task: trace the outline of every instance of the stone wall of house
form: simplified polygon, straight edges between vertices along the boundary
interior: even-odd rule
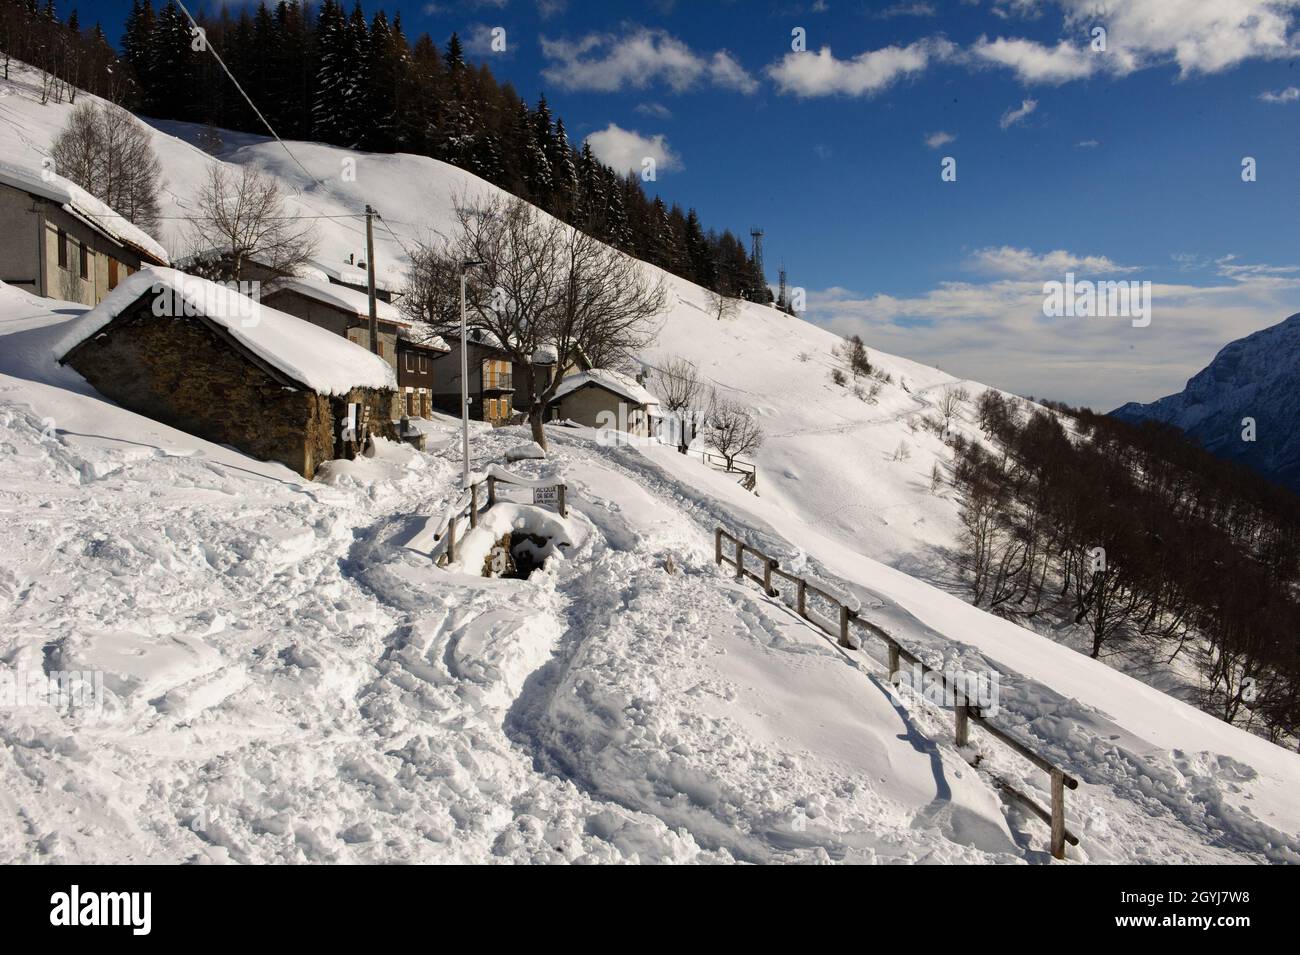
[[[321,462],[336,457],[336,432],[333,399],[286,386],[198,320],[153,316],[148,299],[72,352],[68,362],[100,392],[124,407],[215,443],[228,444],[252,456],[281,463],[310,479]],[[394,430],[384,412],[391,405],[392,391],[356,390],[349,400],[372,403],[372,429],[381,435]]]

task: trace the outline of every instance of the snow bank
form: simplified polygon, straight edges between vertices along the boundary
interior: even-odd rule
[[[534,440],[509,449],[505,453],[506,462],[513,462],[525,460],[544,460],[547,454]]]
[[[219,324],[250,351],[302,385],[324,395],[342,395],[354,388],[395,389],[396,377],[388,362],[342,337],[290,315],[268,308],[225,286],[171,269],[159,267],[141,270],[125,280],[96,307],[73,321],[54,349],[55,359],[62,360],[73,348],[100,332],[123,312],[147,294],[155,294],[155,311],[161,306],[177,318],[200,315]]]

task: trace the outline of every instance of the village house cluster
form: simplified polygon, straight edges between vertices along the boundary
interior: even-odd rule
[[[127,408],[212,441],[235,447],[261,459],[278,461],[310,479],[323,461],[357,454],[373,434],[395,440],[416,434],[398,427],[402,419],[461,414],[460,349],[467,349],[469,417],[497,426],[519,422],[528,408],[515,383],[524,380],[523,371],[487,332],[471,327],[466,341],[434,335],[408,321],[396,303],[400,291],[381,282],[376,285],[377,342],[371,351],[368,289],[363,268],[312,261],[298,276],[282,276],[254,258],[237,289],[175,269],[163,247],[93,196],[49,170],[29,170],[0,164],[0,218],[10,226],[0,232],[6,283],[44,297],[91,307],[71,323],[55,357],[84,376],[100,393]],[[546,417],[591,427],[617,426],[647,436],[658,418],[658,400],[631,378],[592,366],[581,353],[565,357],[537,355],[532,374],[546,387],[557,373],[563,377]]]

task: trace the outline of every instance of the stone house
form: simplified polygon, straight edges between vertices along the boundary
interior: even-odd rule
[[[599,368],[589,368],[563,378],[548,408],[550,420],[568,420],[588,427],[619,430],[642,437],[654,435],[660,416],[659,400],[634,379],[618,372]]]
[[[522,394],[525,366],[521,363],[515,363],[489,331],[471,328],[468,333],[467,360],[470,419],[490,422],[494,426],[505,425],[527,410],[526,397]],[[436,409],[455,416],[460,416],[460,339],[454,336],[446,336],[449,351],[433,362],[434,385],[433,404]],[[541,387],[548,385],[556,365],[553,355],[536,355],[532,367]]]
[[[0,161],[0,246],[0,280],[43,297],[96,306],[111,290],[144,265],[167,265],[167,254],[157,242],[99,200],[71,182],[48,171],[28,169]]]
[[[433,396],[436,381],[434,371],[435,361],[450,351],[450,347],[440,338],[436,337],[424,342],[414,341],[406,332],[397,337],[397,378],[400,413],[409,417],[418,416],[429,417],[433,409]]]
[[[390,365],[364,349],[336,335],[244,297],[226,287],[169,269],[144,269],[122,282],[100,305],[73,321],[55,349],[57,360],[74,368],[98,391],[121,406],[212,442],[229,445],[259,459],[277,461],[310,479],[324,460],[355,456],[371,435],[396,439],[390,415],[396,382]]]

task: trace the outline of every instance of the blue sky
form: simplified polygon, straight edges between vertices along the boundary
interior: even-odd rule
[[[1012,390],[1108,407],[1174,391],[1224,343],[1300,310],[1300,181],[1300,0],[950,0],[583,3],[576,0],[493,0],[434,3],[386,0],[385,9],[401,11],[409,36],[427,30],[440,41],[455,30],[528,100],[544,92],[576,140],[592,134],[607,160],[635,163],[648,153],[660,158],[657,190],[667,198],[698,209],[705,224],[741,231],[762,224],[770,279],[784,260],[792,283],[808,289],[808,317],[846,333],[857,331],[873,346]],[[1047,319],[1042,313],[1042,284],[1071,271],[1080,278],[1152,281],[1152,323],[1143,329],[1114,318]],[[124,2],[80,2],[82,20],[117,25]],[[495,25],[506,28],[506,52],[488,51],[484,38]],[[956,182],[940,181],[943,157],[956,159]],[[1256,162],[1256,182],[1242,182],[1243,158]],[[791,50],[796,27],[806,30],[806,52]],[[1091,49],[1095,27],[1106,29],[1106,50]]]

